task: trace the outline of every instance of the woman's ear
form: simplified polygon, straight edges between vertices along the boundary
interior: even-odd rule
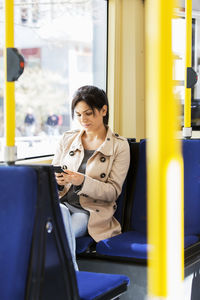
[[[102,108],[102,115],[105,116],[106,116],[107,112],[107,105],[104,105]]]

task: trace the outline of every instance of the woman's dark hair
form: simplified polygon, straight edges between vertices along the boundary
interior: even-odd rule
[[[104,125],[106,125],[108,124],[109,114],[109,108],[108,99],[106,93],[105,94],[104,90],[100,89],[99,88],[94,86],[86,85],[87,86],[83,86],[78,89],[73,96],[73,98],[71,106],[72,118],[74,118],[74,111],[77,104],[81,101],[83,101],[92,109],[93,113],[95,108],[99,110],[100,111],[104,105],[107,105],[107,114],[103,118]]]

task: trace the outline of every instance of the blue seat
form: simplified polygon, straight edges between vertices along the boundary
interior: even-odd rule
[[[147,257],[148,244],[147,243],[147,223],[146,200],[147,197],[146,192],[146,141],[142,140],[139,145],[139,157],[134,193],[131,201],[128,201],[129,205],[127,209],[127,214],[129,219],[129,226],[127,231],[115,237],[105,240],[99,242],[96,247],[96,250],[99,255],[103,255],[111,257],[125,258],[140,261],[146,261]],[[184,239],[184,243],[185,249],[189,249],[199,241],[200,227],[200,220],[199,216],[200,206],[200,180],[199,182],[200,174],[199,154],[200,152],[200,140],[183,140],[184,175],[184,211],[185,217],[184,230],[185,234]],[[191,256],[191,251],[189,251],[189,255]]]
[[[75,300],[83,299],[87,300],[92,299],[108,299],[118,297],[121,293],[125,292],[129,283],[129,278],[123,275],[118,275],[84,272],[75,272],[62,219],[56,187],[55,177],[52,167],[35,165],[31,167],[27,166],[0,167],[0,187],[1,191],[0,208],[0,224],[1,228],[0,235],[1,240],[0,247],[0,267],[1,271],[0,292],[0,299],[8,300],[13,299],[17,300],[26,299],[46,299],[53,300],[57,299],[62,300],[66,299]]]
[[[26,280],[27,276],[31,244],[33,227],[36,210],[37,196],[37,178],[36,173],[32,168],[16,167],[0,167],[0,189],[1,193],[0,200],[0,267],[1,270],[0,275],[0,299],[8,300],[13,299],[18,300],[25,299]]]
[[[116,294],[120,295],[122,293],[129,282],[129,280],[126,276],[122,275],[114,275],[102,273],[95,273],[87,272],[81,271],[83,272],[76,272],[78,287],[80,298],[80,299],[84,300],[101,299],[112,299],[116,297]]]
[[[131,158],[129,170],[126,178],[122,187],[122,191],[116,202],[117,204],[117,208],[115,212],[114,216],[118,221],[121,225],[122,229],[126,226],[126,221],[124,218],[127,199],[127,189],[130,191],[133,186],[132,182],[129,182],[128,178],[132,178],[135,168],[134,164],[135,160],[131,159],[133,158],[134,149],[135,145],[135,139],[129,139],[131,138],[127,139],[130,147],[130,154]],[[89,255],[93,252],[93,248],[89,248],[93,245],[94,245],[94,250],[96,244],[91,236],[87,236],[81,237],[76,239],[76,253],[79,254],[89,254]],[[131,186],[128,188],[126,187]]]
[[[127,258],[129,260],[139,260],[143,262],[147,260],[147,253],[148,249],[147,238],[146,234],[135,231],[129,231],[122,234],[109,239],[104,240],[98,243],[96,247],[96,249],[97,253],[103,255],[111,257]],[[185,242],[184,244],[185,248],[189,246],[194,244],[199,241],[198,237],[194,235],[193,236],[189,235],[191,236],[185,236]]]
[[[137,172],[135,180],[135,188],[132,194],[132,199],[129,198],[127,209],[127,220],[128,222],[127,231],[115,237],[105,240],[99,242],[96,247],[97,254],[114,257],[118,257],[122,258],[146,260],[147,256],[147,248],[146,225],[146,144],[144,139],[139,145],[139,152],[137,166]]]

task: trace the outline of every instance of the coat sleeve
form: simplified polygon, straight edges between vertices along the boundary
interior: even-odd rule
[[[114,158],[112,167],[110,173],[106,182],[103,182],[99,180],[91,178],[90,176],[85,175],[84,183],[82,188],[77,195],[83,195],[85,194],[92,198],[96,200],[101,200],[110,202],[115,201],[118,197],[120,195],[123,183],[127,174],[130,162],[130,150],[129,145],[127,141],[123,141],[119,146]]]
[[[52,165],[62,165],[62,161],[64,152],[64,143],[65,135],[63,135],[59,142],[54,156],[52,161]],[[58,190],[59,197],[61,197],[68,191],[69,187],[69,185],[65,185],[64,188],[62,185]]]

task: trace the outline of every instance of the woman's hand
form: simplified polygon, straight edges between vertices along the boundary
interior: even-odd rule
[[[81,173],[71,171],[67,169],[66,172],[64,169],[62,173],[55,173],[56,180],[59,185],[64,185],[68,183],[72,183],[73,185],[78,186],[82,184],[84,180],[84,175]]]
[[[56,173],[55,171],[55,176],[57,184],[61,186],[65,184],[63,181],[63,175],[62,174],[64,173]]]

